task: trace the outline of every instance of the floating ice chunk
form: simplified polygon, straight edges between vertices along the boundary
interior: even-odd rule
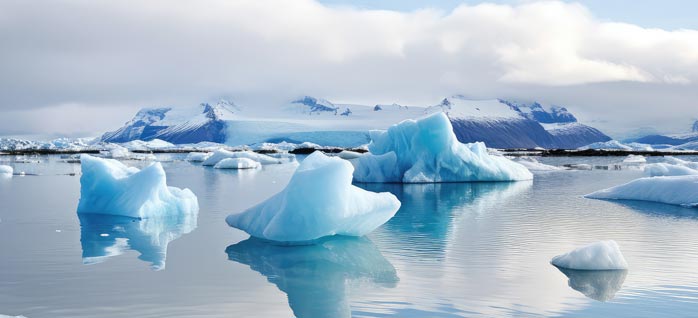
[[[352,317],[350,293],[352,287],[359,283],[363,286],[367,284],[376,285],[385,288],[394,288],[399,280],[394,266],[385,258],[371,241],[366,238],[340,237],[331,237],[321,240],[318,244],[298,246],[281,246],[255,238],[248,239],[225,248],[229,259],[250,266],[251,269],[259,272],[286,294],[291,308],[295,317],[317,317],[348,318]]]
[[[127,158],[128,158],[130,154],[128,149],[119,145],[113,144],[109,144],[105,147],[105,151],[100,152],[106,157],[114,159]]]
[[[147,150],[160,149],[175,148],[175,145],[166,141],[159,139],[154,139],[149,141],[135,140],[124,143],[120,145],[132,151],[137,150]]]
[[[584,196],[588,198],[599,199],[634,200],[648,201],[692,207],[698,206],[698,175],[688,175],[686,176],[650,177],[637,179],[625,184],[592,193]]]
[[[489,155],[484,144],[480,142],[463,144],[457,140],[448,117],[444,113],[440,112],[417,120],[406,120],[391,127],[386,131],[371,131],[370,154],[366,154],[353,162],[356,168],[354,175],[355,180],[361,182],[402,182],[406,183],[449,182],[530,180],[534,177],[525,167],[504,157]]]
[[[245,158],[227,158],[218,162],[214,167],[216,169],[252,169],[261,167],[260,163],[251,159]]]
[[[532,157],[518,157],[514,161],[524,166],[531,171],[550,171],[563,170],[563,168],[558,167],[541,163],[536,159]]]
[[[606,240],[593,243],[576,249],[568,253],[556,256],[552,259],[551,263],[557,267],[580,270],[613,270],[628,269],[627,263],[623,256],[617,243],[612,240]]]
[[[214,166],[220,161],[227,158],[245,158],[253,160],[258,162],[263,165],[270,164],[278,164],[283,163],[286,161],[281,159],[272,157],[267,155],[255,153],[250,151],[245,151],[233,152],[222,149],[219,149],[211,155],[204,161],[203,161],[202,165],[207,166]]]
[[[209,158],[213,153],[193,152],[192,152],[187,155],[186,160],[192,162],[202,162]]]
[[[347,161],[334,157],[329,157],[317,151],[303,160],[284,190],[265,201],[241,213],[228,216],[226,220],[229,225],[240,229],[255,237],[282,242],[305,242],[332,235],[362,236],[370,232],[390,219],[400,207],[400,203],[396,197],[389,193],[376,193],[367,191],[352,185],[352,165]]]
[[[576,270],[557,267],[561,272],[568,277],[568,285],[575,290],[579,291],[587,297],[598,301],[605,302],[613,299],[615,295],[621,288],[627,275],[627,270]]]
[[[630,164],[643,164],[647,162],[645,157],[641,155],[637,155],[629,154],[623,161],[623,163]]]
[[[661,176],[673,176],[694,175],[698,175],[698,171],[682,165],[669,164],[665,163],[655,163],[645,166],[644,169],[645,175],[652,177]]]
[[[11,176],[12,176],[14,170],[13,169],[11,166],[4,165],[0,165],[0,177],[6,176],[4,177]]]
[[[671,156],[667,156],[663,158],[667,163],[687,167],[696,170],[698,170],[698,162],[693,162],[684,160]]]
[[[361,153],[353,151],[344,150],[337,154],[337,155],[339,158],[349,160],[358,158],[364,155]]]
[[[191,214],[198,212],[198,202],[196,196],[188,189],[181,189],[167,186],[165,173],[160,163],[156,162],[141,170],[133,167],[128,167],[118,161],[111,159],[102,159],[82,154],[81,159],[82,176],[80,180],[81,184],[81,197],[77,208],[78,213],[110,214],[138,218],[167,215]]]

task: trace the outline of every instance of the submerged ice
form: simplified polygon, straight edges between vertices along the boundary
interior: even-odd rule
[[[81,162],[82,175],[80,179],[81,187],[81,195],[77,211],[79,213],[110,214],[138,218],[144,218],[167,215],[193,214],[198,212],[198,202],[196,196],[188,189],[181,189],[167,186],[165,173],[160,162],[154,163],[141,170],[133,167],[128,167],[116,160],[98,158],[88,155],[81,155]]]
[[[552,259],[551,263],[556,266],[562,268],[581,270],[623,270],[628,268],[627,263],[623,256],[617,243],[612,240],[596,242],[576,249],[564,254],[556,256]]]
[[[326,236],[336,235],[363,236],[389,220],[399,209],[400,203],[396,197],[389,193],[376,193],[367,191],[352,185],[352,165],[347,161],[334,157],[329,157],[319,152],[313,152],[299,166],[285,189],[267,200],[241,213],[228,216],[226,220],[229,225],[240,229],[255,237],[282,242],[299,242],[310,241]]]
[[[370,153],[363,155],[354,161],[355,168],[354,177],[357,182],[393,182],[416,183],[483,181],[504,181],[529,180],[534,177],[525,167],[506,158],[488,154],[485,144],[480,142],[465,144],[460,143],[453,132],[452,124],[444,113],[440,112],[417,120],[406,120],[391,127],[386,131],[371,131]]]

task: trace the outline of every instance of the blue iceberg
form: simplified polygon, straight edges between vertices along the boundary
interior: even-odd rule
[[[352,185],[352,164],[337,157],[329,157],[319,152],[313,152],[299,166],[285,189],[267,200],[241,213],[228,216],[226,220],[229,225],[242,230],[257,238],[283,242],[306,242],[333,235],[363,236],[388,221],[399,209],[400,203],[396,197],[389,193],[376,193],[367,191]]]
[[[128,167],[116,160],[98,158],[88,155],[81,155],[81,162],[82,175],[80,179],[81,187],[81,195],[77,210],[78,214],[106,214],[123,216],[135,218],[145,218],[169,215],[196,214],[199,208],[197,198],[189,189],[181,189],[167,186],[165,173],[160,162],[154,163],[141,170],[133,167]]]
[[[359,182],[392,182],[415,183],[490,181],[505,181],[528,180],[533,178],[531,172],[522,165],[503,157],[490,155],[482,142],[463,144],[458,141],[448,118],[444,113],[440,112],[417,120],[406,120],[391,127],[386,131],[371,131],[370,154],[365,154],[354,161],[355,166],[354,179]]]

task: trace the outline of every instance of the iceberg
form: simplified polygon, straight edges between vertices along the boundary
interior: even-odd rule
[[[11,166],[4,165],[0,165],[0,177],[7,176],[12,176],[14,170],[13,169]]]
[[[214,167],[216,169],[253,169],[261,167],[260,163],[251,159],[245,158],[227,158],[218,162]]]
[[[555,166],[545,164],[541,163],[536,159],[532,157],[521,157],[514,160],[516,162],[524,166],[530,171],[551,171],[564,170],[563,168]]]
[[[193,152],[192,152],[187,155],[186,160],[192,162],[202,162],[209,158],[213,153]]]
[[[286,161],[281,159],[275,158],[270,156],[249,151],[241,151],[235,152],[229,151],[222,149],[216,151],[205,160],[203,161],[202,166],[214,166],[220,161],[224,159],[231,158],[245,158],[253,160],[258,162],[263,165],[270,164],[280,164]]]
[[[625,184],[588,194],[584,197],[596,199],[635,200],[656,202],[690,207],[694,207],[698,206],[698,175],[686,175],[683,176],[648,177],[637,179]]]
[[[678,165],[663,163],[655,163],[647,165],[644,169],[645,175],[650,177],[663,176],[673,176],[694,175],[698,175],[698,171],[682,165]]]
[[[568,253],[556,256],[552,259],[551,263],[557,267],[562,268],[580,270],[623,270],[628,268],[627,263],[623,256],[617,243],[612,240],[606,240],[593,243],[576,249]]]
[[[663,158],[666,162],[667,163],[687,167],[691,169],[698,170],[698,162],[695,162],[683,160],[672,156],[667,156]]]
[[[399,280],[394,266],[384,257],[373,243],[368,238],[338,237],[331,237],[322,240],[319,244],[299,246],[279,246],[267,241],[251,238],[227,247],[226,251],[229,259],[245,265],[265,276],[267,280],[287,295],[288,301],[295,317],[330,317],[335,318],[352,317],[352,309],[350,305],[351,288],[357,284],[369,284],[387,288],[394,288]]]
[[[82,175],[80,179],[81,187],[81,195],[77,210],[78,214],[88,213],[117,215],[138,218],[144,218],[168,215],[193,214],[198,213],[198,202],[196,196],[188,189],[181,189],[167,186],[165,173],[160,162],[154,163],[141,170],[133,167],[128,167],[116,160],[97,158],[83,153],[81,160]]]
[[[340,152],[337,155],[339,158],[349,160],[358,158],[364,155],[363,154],[363,153],[356,152],[354,151],[344,150]]]
[[[396,213],[400,206],[400,201],[391,193],[376,193],[364,190],[352,185],[352,165],[347,161],[334,157],[329,157],[320,152],[316,151],[303,160],[295,172],[286,188],[267,200],[239,214],[230,215],[225,219],[229,225],[242,230],[257,238],[283,242],[309,242],[322,237],[336,235],[363,236],[386,222]]]
[[[644,156],[640,155],[636,155],[630,154],[623,160],[623,163],[628,164],[643,164],[647,162],[646,158]]]
[[[456,138],[450,121],[444,113],[439,112],[417,120],[406,120],[392,126],[386,131],[370,131],[371,142],[368,146],[370,153],[363,155],[354,162],[355,168],[354,177],[357,182],[392,182],[415,183],[451,182],[488,181],[505,181],[528,180],[533,178],[531,172],[522,165],[503,157],[488,154],[485,144],[480,142],[462,144]]]

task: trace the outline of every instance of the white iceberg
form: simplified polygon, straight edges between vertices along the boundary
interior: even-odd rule
[[[13,169],[11,166],[4,165],[0,165],[0,176],[12,176],[14,170]]]
[[[555,166],[544,164],[540,162],[536,159],[532,157],[520,157],[513,160],[522,165],[531,171],[551,171],[564,170],[563,168]]]
[[[196,196],[188,189],[181,189],[167,186],[165,173],[160,163],[156,162],[141,170],[133,167],[128,167],[118,161],[111,159],[102,159],[87,155],[81,155],[81,162],[82,175],[80,179],[81,187],[81,195],[77,211],[79,213],[109,214],[139,218],[147,218],[153,216],[188,214],[197,213],[199,208]]]
[[[245,158],[227,158],[218,162],[214,167],[216,169],[253,169],[261,167],[260,163],[251,159]]]
[[[646,158],[644,156],[640,155],[636,155],[630,154],[623,160],[623,163],[628,164],[643,164],[647,162]]]
[[[623,270],[628,268],[627,263],[623,256],[617,243],[612,240],[606,240],[593,243],[576,249],[568,253],[556,256],[552,259],[551,263],[556,266],[562,268],[581,270]]]
[[[685,176],[647,177],[634,180],[628,183],[607,189],[602,190],[586,195],[587,198],[600,199],[632,200],[649,201],[691,207],[698,207],[698,175],[687,175]]]
[[[192,152],[187,155],[186,160],[192,162],[202,162],[209,158],[213,153],[196,152]]]
[[[698,162],[695,162],[683,160],[672,156],[667,156],[665,157],[664,158],[665,162],[670,164],[683,166],[691,169],[698,170]]]
[[[258,162],[263,165],[272,164],[278,164],[283,163],[287,160],[272,157],[270,156],[249,151],[241,151],[235,152],[229,151],[222,149],[216,151],[205,160],[203,161],[202,166],[214,166],[220,161],[227,158],[245,158],[253,160]]]
[[[347,161],[334,157],[329,157],[317,151],[305,158],[299,166],[285,189],[267,200],[239,214],[230,215],[225,219],[229,225],[242,230],[255,237],[282,242],[305,242],[332,235],[363,236],[386,222],[396,213],[400,206],[399,200],[389,192],[377,193],[364,190],[352,185],[352,165]]]
[[[534,176],[525,167],[506,158],[488,154],[485,144],[480,142],[465,144],[460,143],[453,132],[452,126],[447,116],[440,112],[417,120],[406,120],[391,127],[386,131],[371,131],[370,152],[353,161],[355,166],[354,179],[359,182],[392,182],[415,183],[486,181],[503,181],[530,180]]]
[[[653,163],[644,167],[645,176],[646,175],[650,177],[665,176],[673,176],[694,175],[698,175],[698,171],[682,165],[669,164],[665,163]]]

